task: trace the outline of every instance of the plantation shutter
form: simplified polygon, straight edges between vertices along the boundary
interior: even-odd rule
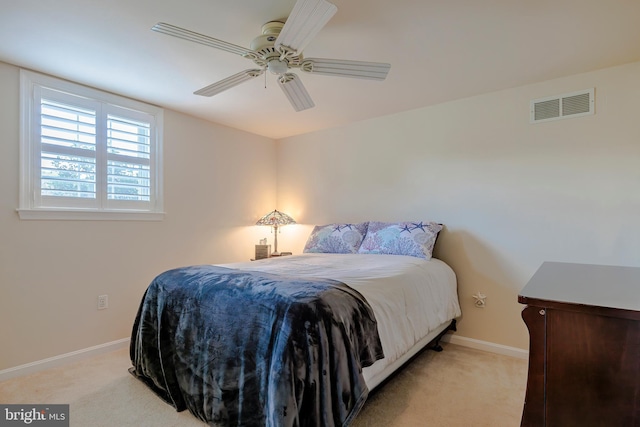
[[[20,159],[20,195],[18,212],[21,219],[148,220],[159,220],[163,219],[162,164],[163,112],[160,108],[130,99],[25,70],[20,71],[21,112]]]
[[[43,88],[39,97],[39,132],[40,164],[35,169],[40,191],[36,195],[41,205],[48,206],[97,207],[97,111],[95,103],[80,98]]]
[[[150,204],[151,199],[151,190],[153,182],[151,171],[151,145],[153,122],[153,117],[139,112],[133,112],[111,106],[106,118],[107,135],[106,140],[106,156],[107,160],[106,177],[106,192],[107,204],[118,206],[124,205],[134,209],[136,205]]]

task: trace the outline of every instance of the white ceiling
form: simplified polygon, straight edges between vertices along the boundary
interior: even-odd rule
[[[640,60],[640,1],[634,0],[332,0],[339,10],[304,51],[305,56],[391,63],[390,75],[382,82],[298,73],[317,107],[296,114],[272,76],[260,77],[210,98],[193,95],[193,91],[253,66],[252,62],[240,56],[150,31],[155,22],[166,22],[246,47],[268,21],[286,19],[296,0],[55,0],[0,0],[0,60],[183,112],[221,124],[276,139],[507,88]]]

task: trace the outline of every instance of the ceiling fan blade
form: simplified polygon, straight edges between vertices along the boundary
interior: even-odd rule
[[[264,71],[260,69],[249,69],[238,73],[205,87],[194,92],[195,95],[198,95],[210,97],[215,95],[240,84],[244,82],[252,79],[261,75]]]
[[[305,58],[301,63],[299,67],[301,71],[317,74],[344,77],[377,80],[384,80],[389,72],[391,65],[386,63],[368,62],[348,60],[329,59],[317,58]]]
[[[169,24],[160,22],[153,26],[151,30],[186,40],[212,47],[243,56],[252,54],[256,54],[253,50],[236,45],[185,29]]]
[[[294,109],[298,112],[304,110],[314,107],[315,105],[313,101],[299,78],[296,74],[289,73],[285,73],[278,78],[278,83],[281,88],[289,100]]]
[[[275,47],[295,52],[296,55],[302,52],[304,48],[326,24],[337,11],[337,7],[333,4],[325,0],[297,0],[291,13],[275,42]]]

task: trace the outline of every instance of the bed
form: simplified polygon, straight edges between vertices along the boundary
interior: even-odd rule
[[[368,250],[346,253],[327,253],[325,249],[317,250],[317,233],[312,233],[303,254],[236,263],[178,268],[159,275],[145,292],[133,329],[131,344],[132,374],[178,410],[189,409],[194,415],[210,425],[321,426],[348,426],[360,410],[369,393],[418,352],[449,329],[460,315],[455,274],[446,263],[430,256],[422,257]],[[233,299],[211,305],[201,303],[204,290],[211,280],[234,290]],[[257,283],[271,295],[278,293],[278,301],[238,298],[234,291],[250,282]],[[225,320],[203,321],[201,317],[225,311]],[[224,341],[232,356],[220,357],[219,341]],[[252,307],[267,307],[268,315],[257,318]],[[366,228],[355,242],[359,250],[365,243]],[[283,310],[273,310],[284,297],[287,301]],[[184,296],[187,286],[196,289],[192,294]],[[173,300],[164,296],[178,292]],[[225,322],[224,328],[210,324]],[[426,242],[431,251],[435,242]]]

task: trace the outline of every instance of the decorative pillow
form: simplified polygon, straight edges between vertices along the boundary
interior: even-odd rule
[[[368,222],[354,224],[331,224],[320,226],[315,226],[307,241],[303,252],[308,253],[357,253],[361,243],[367,231]]]
[[[377,222],[371,221],[369,224],[367,233],[357,253],[366,254],[380,254],[407,255],[427,259],[431,258],[434,245],[438,234],[443,227],[441,224],[430,222],[401,222],[397,223]]]

